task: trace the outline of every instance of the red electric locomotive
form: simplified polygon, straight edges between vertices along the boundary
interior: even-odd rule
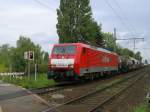
[[[53,79],[56,81],[69,81],[85,79],[92,79],[99,76],[114,72],[117,72],[119,69],[120,58],[119,57],[116,53],[111,52],[102,48],[92,47],[92,46],[80,43],[69,43],[67,44],[57,44],[53,46],[52,52],[49,59],[48,73],[48,77],[49,79]]]

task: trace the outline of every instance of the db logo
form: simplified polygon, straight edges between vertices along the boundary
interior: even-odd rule
[[[110,58],[106,56],[105,55],[102,59],[102,62],[107,63],[111,62],[110,61]]]

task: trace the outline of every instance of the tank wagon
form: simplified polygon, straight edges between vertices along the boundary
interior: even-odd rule
[[[97,78],[103,75],[106,75],[116,73],[123,71],[127,71],[121,69],[129,69],[130,66],[128,68],[123,66],[124,61],[120,56],[115,53],[102,48],[99,48],[88,45],[81,43],[68,43],[66,44],[55,44],[52,50],[52,52],[49,58],[48,71],[48,79],[54,79],[54,80],[59,82],[62,81],[73,81],[89,79],[91,80],[92,79]],[[127,61],[127,66],[130,65],[134,63],[131,59],[128,63]],[[131,64],[130,63],[130,61],[132,62]]]
[[[124,73],[124,72],[128,72],[132,70],[137,69],[141,67],[142,67],[142,63],[140,61],[133,58],[132,57],[120,56],[121,61],[120,64],[120,68],[119,72]]]

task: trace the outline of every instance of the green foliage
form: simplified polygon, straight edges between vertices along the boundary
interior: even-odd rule
[[[82,42],[85,43],[89,42],[95,45],[102,45],[102,39],[101,30],[101,26],[97,26],[99,25],[94,21],[92,17],[92,13],[90,5],[89,6],[90,1],[88,0],[60,0],[60,6],[58,10],[57,11],[58,19],[57,28],[57,32],[59,36],[59,42],[62,43]]]
[[[17,44],[16,48],[9,47],[9,45],[7,45],[7,44],[0,47],[0,72],[25,72],[26,74],[27,70],[27,67],[28,61],[24,59],[24,52],[29,51],[34,51],[35,60],[34,61],[30,61],[31,65],[31,72],[34,72],[34,66],[35,62],[37,64],[39,69],[38,68],[38,72],[42,72],[43,73],[47,72],[48,55],[48,54],[49,53],[42,51],[41,47],[39,45],[35,45],[29,38],[22,36],[21,35],[18,41],[17,40]]]
[[[39,45],[35,45],[33,42],[32,43],[30,39],[25,37],[21,36],[19,40],[17,42],[17,48],[15,48],[13,53],[12,55],[13,59],[13,63],[14,71],[25,71],[26,73],[26,69],[25,69],[27,65],[27,60],[24,59],[24,52],[29,51],[34,51],[35,57],[35,61],[33,62],[32,60],[31,65],[32,67],[34,63],[36,63],[40,64],[42,62],[42,58],[43,54],[42,55],[41,47]]]
[[[142,61],[142,57],[140,52],[138,52],[134,55],[135,59]]]
[[[105,44],[106,49],[108,49],[108,50],[116,52],[118,54],[127,58],[132,57],[140,61],[142,61],[142,57],[140,52],[135,53],[131,50],[130,50],[127,48],[122,48],[121,46],[117,45],[115,41],[116,41],[112,33],[103,33],[103,36]]]
[[[149,112],[150,110],[150,108],[148,104],[141,104],[141,105],[136,107],[132,112]]]
[[[103,33],[104,40],[105,44],[105,47],[111,51],[115,51],[117,48],[116,42],[114,41],[116,41],[115,38],[114,38],[112,33]]]
[[[14,49],[8,46],[10,45],[7,44],[5,44],[1,46],[0,49],[0,72],[9,71],[10,65],[9,63],[11,63],[12,59],[10,56],[11,50]]]
[[[10,69],[3,64],[0,64],[0,72],[4,72],[4,71],[8,72],[9,70]]]
[[[2,76],[4,77],[0,76],[0,80],[2,80],[6,82],[11,83],[16,85],[21,86],[25,88],[32,89],[40,88],[54,85],[56,84],[53,80],[49,80],[47,79],[47,75],[45,74],[38,74],[36,82],[34,79],[34,75],[31,76],[29,80],[28,77],[24,76],[21,80],[21,78],[15,78],[8,76]]]
[[[124,48],[123,50],[122,48],[121,55],[125,56],[134,57],[134,52],[126,48]]]

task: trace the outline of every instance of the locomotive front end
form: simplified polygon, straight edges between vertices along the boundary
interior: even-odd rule
[[[75,80],[74,68],[75,64],[75,60],[76,56],[77,46],[73,44],[74,45],[70,44],[57,44],[59,45],[54,45],[49,61],[48,70],[48,79],[53,79],[58,82],[62,81]]]

